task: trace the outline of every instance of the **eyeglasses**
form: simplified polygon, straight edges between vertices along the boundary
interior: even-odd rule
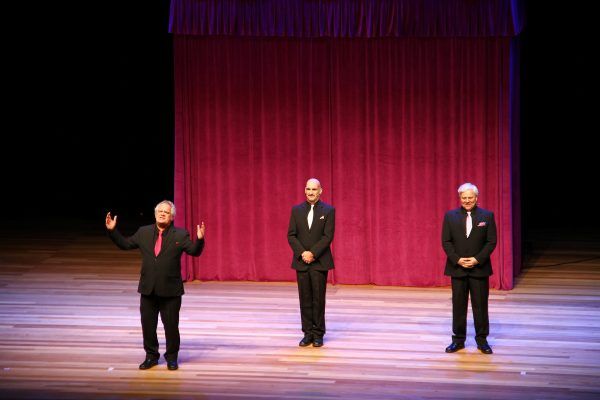
[[[157,210],[157,213],[161,213],[169,215],[170,213],[171,215],[171,212],[166,210]]]

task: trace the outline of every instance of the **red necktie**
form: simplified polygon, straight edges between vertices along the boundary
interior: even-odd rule
[[[158,256],[159,252],[160,253],[162,241],[162,231],[159,231],[158,237],[156,242],[155,245],[154,250],[155,256]]]

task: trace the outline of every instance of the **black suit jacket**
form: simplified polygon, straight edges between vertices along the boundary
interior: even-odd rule
[[[166,297],[184,295],[184,289],[181,274],[181,256],[183,252],[193,256],[199,256],[204,248],[204,239],[192,241],[187,230],[170,225],[164,232],[160,252],[156,258],[154,254],[154,245],[158,235],[158,231],[156,225],[141,226],[133,236],[126,238],[116,229],[108,232],[109,237],[119,248],[126,250],[139,248],[142,255],[141,273],[137,292],[146,295],[154,294]]]
[[[463,207],[448,211],[445,215],[442,230],[442,245],[447,257],[444,275],[455,277],[488,277],[493,274],[490,256],[497,244],[497,231],[493,212],[475,206],[471,213],[473,227],[469,237],[466,237],[466,212]],[[473,268],[463,268],[457,264],[460,257],[475,257],[480,263]]]
[[[335,228],[335,208],[319,200],[315,205],[313,213],[313,220],[311,228],[308,227],[307,217],[311,207],[308,202],[304,202],[295,206],[292,208],[288,231],[288,241],[293,251],[293,257],[291,267],[299,271],[307,271],[309,267],[318,270],[328,270],[334,268],[334,264],[330,246],[333,240]],[[315,259],[314,263],[308,264],[304,263],[301,256],[304,251],[309,251],[314,255]]]

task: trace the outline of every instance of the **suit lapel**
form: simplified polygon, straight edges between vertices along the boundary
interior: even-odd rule
[[[161,250],[159,254],[163,253],[170,245],[174,237],[174,231],[173,226],[172,226],[167,229],[167,230],[163,232],[163,239],[161,247]]]
[[[467,215],[463,208],[459,208],[456,212],[456,216],[458,225],[461,227],[462,235],[463,239],[468,239],[466,236],[466,217]]]
[[[481,222],[482,218],[481,213],[480,213],[478,208],[475,208],[474,212],[472,214],[472,223],[473,228],[477,227],[480,222]]]
[[[319,202],[315,207],[314,217],[313,224],[314,227],[315,222],[319,221],[319,220],[323,214],[323,208],[321,202]]]

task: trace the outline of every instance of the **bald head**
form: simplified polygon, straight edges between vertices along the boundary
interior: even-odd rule
[[[307,200],[311,205],[317,203],[320,197],[322,190],[321,184],[319,180],[315,178],[311,178],[306,182],[305,193]]]
[[[310,178],[307,182],[307,187],[310,184],[312,184],[317,185],[320,189],[321,185],[321,184],[319,180],[315,178]]]

